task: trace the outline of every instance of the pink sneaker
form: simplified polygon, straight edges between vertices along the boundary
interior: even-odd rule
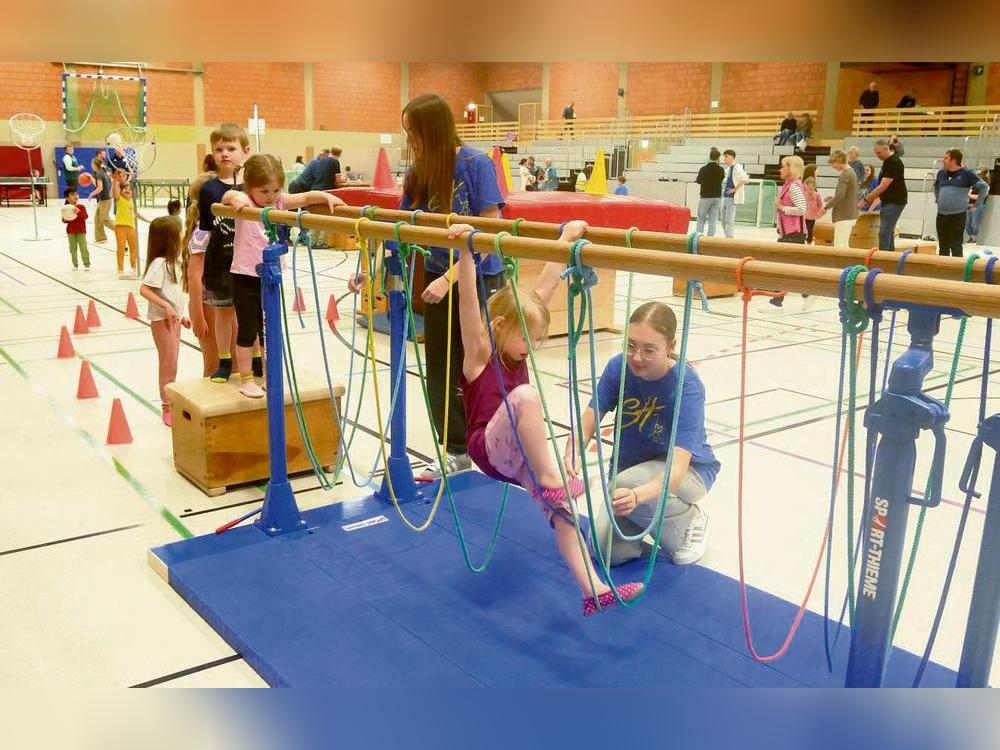
[[[599,595],[596,602],[594,596],[583,598],[583,615],[587,617],[595,615],[604,610],[618,605],[618,601],[613,592],[609,591]],[[616,587],[618,594],[623,602],[632,602],[642,593],[644,586],[640,581],[624,584]]]

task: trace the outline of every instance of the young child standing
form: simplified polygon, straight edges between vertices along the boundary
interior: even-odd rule
[[[805,166],[803,173],[803,184],[805,188],[806,206],[805,220],[806,224],[806,244],[812,244],[814,227],[817,220],[825,214],[826,210],[823,198],[817,189],[816,178],[817,167],[814,163]]]
[[[199,225],[194,240],[204,253],[203,277],[204,299],[213,309],[214,325],[218,356],[217,366],[211,377],[212,382],[227,383],[232,372],[232,344],[235,321],[233,302],[233,286],[230,268],[232,264],[235,224],[232,219],[212,216],[211,205],[220,201],[227,191],[241,189],[236,176],[250,152],[248,135],[242,127],[233,123],[223,123],[209,136],[216,167],[216,176],[203,184],[198,197]],[[263,376],[263,362],[255,356],[253,365],[255,375]]]
[[[461,383],[467,421],[469,456],[484,473],[498,480],[517,484],[530,491],[555,532],[557,546],[583,594],[583,615],[589,616],[618,603],[613,591],[598,578],[588,553],[581,551],[581,539],[573,522],[569,502],[586,492],[584,482],[576,477],[567,481],[571,498],[566,495],[559,468],[548,444],[539,393],[530,383],[526,361],[530,348],[535,348],[545,337],[550,320],[548,307],[565,265],[546,263],[534,291],[522,290],[519,295],[532,343],[524,341],[513,292],[508,286],[498,292],[487,302],[496,349],[494,353],[478,303],[476,270],[471,253],[464,249],[459,263],[460,321],[464,352]],[[584,236],[588,225],[580,220],[567,223],[559,239],[570,243]],[[643,589],[641,582],[617,586],[619,596],[625,601],[636,599]],[[472,226],[460,224],[451,226],[449,233],[453,238],[472,230]],[[595,584],[596,600],[590,582]]]
[[[180,326],[190,327],[190,321],[183,315],[184,297],[178,277],[176,266],[180,253],[181,235],[178,223],[170,217],[159,217],[152,222],[149,230],[146,269],[142,282],[140,293],[149,303],[147,316],[151,323],[151,331],[158,354],[159,372],[159,384],[162,406],[162,421],[168,428],[172,426],[169,398],[165,388],[176,379],[180,338]]]
[[[213,308],[209,304],[205,295],[202,280],[204,271],[205,249],[207,235],[199,242],[197,237],[199,221],[199,199],[201,188],[206,182],[215,178],[215,172],[203,172],[191,184],[188,194],[188,206],[184,234],[182,240],[182,283],[184,290],[189,296],[189,315],[194,333],[200,344],[203,360],[203,377],[209,377],[216,371],[218,364],[218,350],[215,335]],[[235,348],[235,336],[230,346]]]
[[[236,361],[240,378],[240,393],[250,398],[264,397],[264,390],[255,382],[251,359],[253,345],[263,333],[263,317],[260,279],[257,272],[257,265],[263,262],[263,251],[269,242],[261,222],[237,219],[235,223],[235,235],[231,268],[233,299],[237,323]],[[281,160],[269,153],[251,156],[243,166],[243,191],[230,190],[223,195],[222,202],[234,208],[257,207],[273,207],[279,209],[297,209],[308,205],[321,204],[327,206],[331,213],[337,205],[343,205],[343,201],[330,193],[319,191],[291,194],[283,193],[285,174]]]
[[[117,268],[119,279],[128,277],[124,271],[124,261],[127,248],[129,253],[132,272],[131,276],[135,278],[138,274],[138,239],[136,225],[136,218],[149,222],[148,220],[134,209],[132,186],[127,180],[127,175],[121,171],[117,171],[113,180],[112,191],[115,204],[115,225]]]
[[[64,193],[66,203],[63,209],[62,220],[66,225],[69,250],[74,270],[78,268],[78,253],[82,258],[85,270],[89,271],[91,267],[88,247],[86,239],[86,222],[88,215],[85,205],[79,204],[78,191],[74,188],[67,188]]]

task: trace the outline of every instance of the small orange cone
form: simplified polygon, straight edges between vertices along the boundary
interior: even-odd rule
[[[386,151],[384,147],[379,149],[376,165],[372,182],[372,188],[377,189],[385,189],[395,187],[395,182],[392,176]]]
[[[98,393],[89,362],[88,360],[84,359],[81,364],[77,394],[77,399],[83,399],[98,398]]]
[[[132,292],[129,292],[126,307],[125,316],[128,318],[138,320],[140,317],[135,298]]]
[[[128,424],[120,398],[115,398],[113,401],[106,443],[110,445],[130,444],[134,441]]]
[[[293,304],[292,311],[295,312],[306,312],[306,307],[301,288],[298,288],[295,300]]]
[[[75,352],[69,332],[65,324],[61,329],[57,358],[72,358],[75,356]]]
[[[331,294],[329,300],[325,318],[332,332],[335,331],[337,321],[340,319],[340,314],[337,305],[335,295]]]
[[[86,317],[86,322],[88,327],[100,327],[101,323],[98,314],[94,300],[90,300]]]
[[[85,334],[89,333],[88,325],[81,306],[79,304],[76,309],[73,333],[74,335],[81,334]]]

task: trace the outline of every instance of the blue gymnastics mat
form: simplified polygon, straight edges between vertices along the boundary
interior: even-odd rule
[[[434,686],[761,687],[840,686],[846,667],[849,633],[842,633],[833,675],[825,670],[821,617],[807,612],[796,640],[783,660],[765,666],[753,660],[745,650],[737,581],[705,568],[657,563],[650,592],[639,606],[582,618],[579,594],[556,551],[552,533],[527,493],[513,487],[493,562],[483,575],[471,574],[464,565],[447,499],[431,527],[424,534],[410,532],[389,505],[371,496],[305,512],[309,530],[272,538],[250,525],[151,549],[150,564],[271,686],[394,687]],[[480,560],[489,541],[503,486],[473,471],[453,478],[457,503],[474,558]],[[796,605],[756,589],[749,594],[758,649],[769,653],[781,640],[796,611]],[[890,661],[885,684],[909,686],[919,659],[914,654],[896,649]],[[955,673],[931,664],[922,683],[927,686],[954,686]],[[642,565],[638,562],[614,569],[618,582],[640,578]],[[413,521],[425,519],[431,505],[420,500],[403,506]]]

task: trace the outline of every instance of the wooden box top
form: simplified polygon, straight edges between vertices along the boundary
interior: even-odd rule
[[[215,383],[206,378],[178,381],[167,386],[173,404],[190,412],[193,416],[214,417],[266,409],[266,398],[254,399],[243,396],[238,392],[239,382],[238,376],[234,375],[228,383]],[[300,399],[304,402],[325,401],[331,397],[325,378],[311,373],[297,372]],[[287,407],[292,404],[289,385],[286,379],[285,386],[284,402]],[[334,397],[342,397],[345,391],[344,385],[334,382]]]

